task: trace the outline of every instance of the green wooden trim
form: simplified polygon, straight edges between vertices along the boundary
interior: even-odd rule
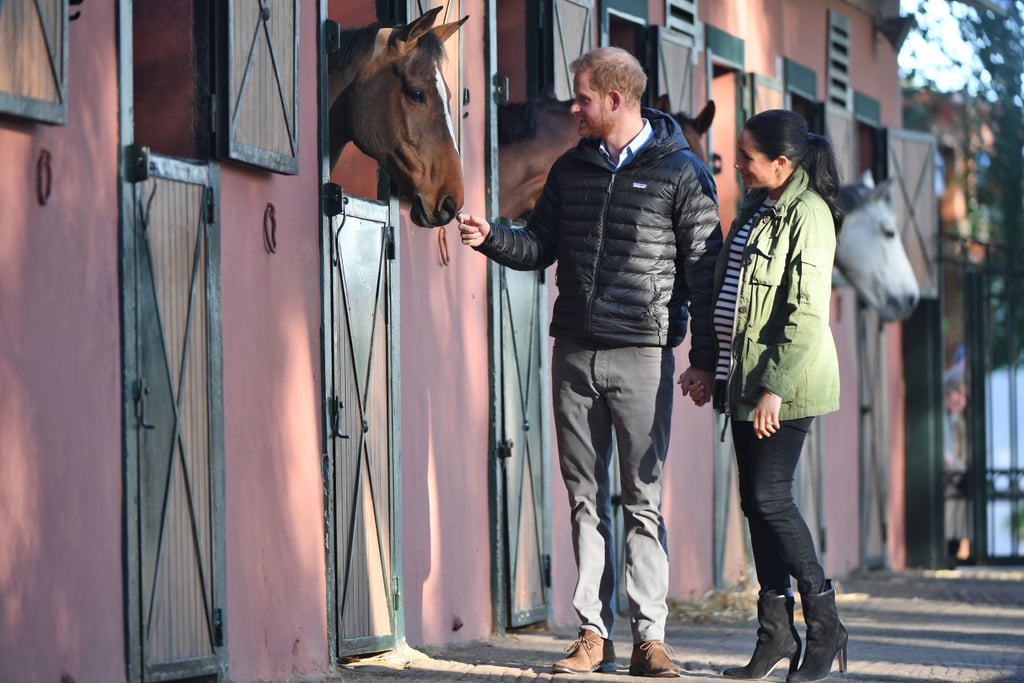
[[[857,91],[854,91],[854,117],[860,122],[876,126],[881,126],[880,113],[880,102],[876,99],[872,98]]]
[[[648,5],[647,0],[605,0],[601,3],[602,21],[602,25],[606,25],[609,12],[611,10],[627,15],[631,17],[647,21],[649,16]]]
[[[706,49],[713,53],[717,60],[726,63],[739,71],[745,71],[745,44],[743,39],[728,33],[709,24],[705,24],[705,43]]]
[[[811,101],[818,101],[816,74],[813,70],[787,58],[784,62],[784,78],[786,91],[797,95]]]

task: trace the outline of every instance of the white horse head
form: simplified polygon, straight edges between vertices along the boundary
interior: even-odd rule
[[[892,321],[908,318],[920,299],[920,289],[904,248],[894,215],[885,195],[893,179],[889,179],[875,187],[870,171],[866,171],[859,183],[843,186],[838,199],[839,206],[846,213],[835,257],[837,267],[868,305],[878,310],[883,320]]]

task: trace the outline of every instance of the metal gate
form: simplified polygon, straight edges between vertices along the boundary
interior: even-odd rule
[[[988,564],[1019,564],[1024,556],[1024,387],[1024,252],[1021,246],[958,240],[944,245],[943,261],[945,296],[962,296],[959,324],[946,322],[945,328],[962,332],[954,337],[947,332],[945,339],[954,363],[963,363],[967,385],[968,474],[963,488],[972,530],[971,560]]]
[[[547,375],[546,294],[542,271],[514,271],[491,263],[489,267],[493,291],[491,314],[495,321],[491,346],[493,357],[497,424],[494,474],[500,503],[495,564],[501,595],[496,596],[501,626],[519,627],[547,620],[549,611],[550,571],[550,428],[548,423],[550,386]]]
[[[137,147],[128,151],[130,168],[144,169],[144,179],[125,185],[122,224],[125,456],[128,641],[129,681],[193,679],[202,676],[226,676],[224,605],[226,586],[224,534],[223,431],[220,315],[219,240],[214,204],[215,183],[210,166],[145,155]]]
[[[397,343],[393,328],[397,311],[398,271],[395,264],[396,236],[391,217],[399,215],[393,204],[346,196],[342,213],[332,218],[325,270],[325,387],[327,440],[324,467],[327,512],[329,633],[336,656],[344,656],[387,650],[397,645],[403,630],[401,598],[400,473],[396,446],[399,442],[397,421],[398,391]]]

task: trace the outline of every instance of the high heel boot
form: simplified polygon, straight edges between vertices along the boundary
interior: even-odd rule
[[[840,672],[845,672],[847,667],[847,653],[848,633],[839,620],[835,602],[835,589],[832,580],[826,580],[826,590],[818,595],[801,595],[801,602],[807,629],[805,656],[799,669],[787,678],[787,683],[806,683],[823,680],[829,676],[834,659],[838,656]]]
[[[758,680],[766,678],[779,662],[786,659],[790,659],[790,673],[795,671],[799,662],[801,647],[798,633],[793,624],[794,600],[791,596],[781,595],[772,590],[762,592],[758,600],[757,609],[759,627],[757,631],[757,640],[752,657],[746,666],[730,668],[723,671],[723,675],[728,678]]]

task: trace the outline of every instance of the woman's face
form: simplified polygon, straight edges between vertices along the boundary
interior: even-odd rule
[[[746,189],[763,188],[771,191],[780,187],[786,180],[782,173],[781,165],[778,160],[770,159],[754,145],[753,138],[747,130],[743,129],[738,136],[737,145],[737,157],[734,166],[739,172]]]

